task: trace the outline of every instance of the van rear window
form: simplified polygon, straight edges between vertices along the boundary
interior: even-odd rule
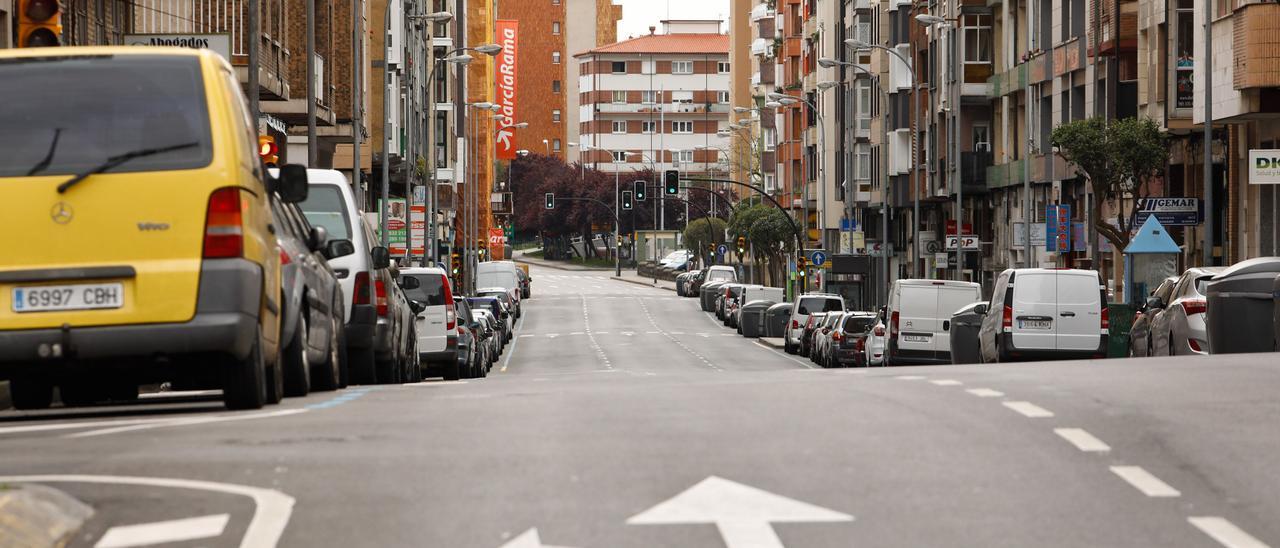
[[[824,297],[802,297],[799,301],[796,313],[806,315],[822,312],[843,311],[843,306],[839,299]]]
[[[406,274],[403,276],[414,278],[419,282],[418,287],[410,289],[405,289],[405,294],[408,299],[422,302],[431,306],[445,305],[444,277],[438,274]]]
[[[330,185],[312,185],[309,190],[307,199],[299,205],[310,223],[314,226],[321,226],[325,228],[331,240],[344,240],[351,239],[350,225],[342,195],[339,189]]]
[[[107,173],[192,169],[208,165],[212,159],[209,117],[200,63],[196,57],[163,55],[82,55],[0,59],[0,137],[0,177],[78,174],[86,172],[127,153],[186,144],[190,146],[137,157],[105,171]]]

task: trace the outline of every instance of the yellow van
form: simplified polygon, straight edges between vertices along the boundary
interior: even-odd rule
[[[271,190],[292,202],[306,198],[306,171],[299,166],[285,166],[278,178],[269,178],[258,157],[256,131],[231,65],[208,50],[132,47],[0,49],[0,246],[0,380],[8,378],[14,407],[31,410],[50,406],[55,385],[65,405],[137,398],[139,384],[167,381],[184,388],[222,388],[228,408],[259,408],[267,401],[266,380],[278,375],[280,261],[268,200]]]

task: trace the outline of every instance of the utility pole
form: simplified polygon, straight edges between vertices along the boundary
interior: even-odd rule
[[[1214,210],[1213,187],[1212,145],[1213,118],[1213,57],[1212,46],[1213,0],[1205,0],[1204,27],[1204,38],[1203,42],[1205,50],[1204,75],[1204,95],[1203,156],[1203,191],[1205,203],[1204,235],[1203,240],[1203,266],[1212,266],[1214,262],[1214,229],[1213,214]]]
[[[365,199],[361,177],[361,144],[363,125],[362,121],[363,105],[361,80],[363,64],[363,35],[362,31],[363,11],[363,0],[353,0],[352,25],[352,111],[351,115],[352,137],[352,183],[358,204],[365,205]]]
[[[307,113],[307,164],[309,168],[317,167],[318,162],[316,116],[316,97],[317,91],[315,82],[316,78],[315,55],[315,0],[306,0],[306,43]]]
[[[260,45],[260,0],[247,0],[249,36],[248,47],[248,94],[250,114],[255,128],[255,133],[259,132],[258,125],[260,121],[259,89]]]
[[[383,247],[389,247],[389,239],[387,218],[389,195],[389,175],[390,150],[393,137],[390,132],[392,112],[391,105],[391,77],[390,62],[393,37],[391,23],[392,2],[388,2],[384,22],[383,96],[383,110],[382,131],[383,135],[382,152],[382,170],[379,207],[380,215],[381,243]]]

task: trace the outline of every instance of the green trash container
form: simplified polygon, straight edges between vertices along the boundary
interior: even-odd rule
[[[1112,358],[1128,357],[1130,332],[1135,318],[1136,309],[1134,305],[1126,303],[1110,303],[1108,307],[1109,321],[1109,336],[1107,357]]]

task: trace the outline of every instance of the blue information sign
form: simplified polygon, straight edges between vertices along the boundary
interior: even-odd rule
[[[728,249],[726,245],[725,244],[721,244],[717,246],[717,252],[720,256],[724,256],[728,251]]]
[[[819,267],[825,264],[827,258],[827,254],[821,250],[812,252],[810,259],[813,266]]]
[[[1072,245],[1071,205],[1046,205],[1046,251],[1062,253],[1070,252]]]

